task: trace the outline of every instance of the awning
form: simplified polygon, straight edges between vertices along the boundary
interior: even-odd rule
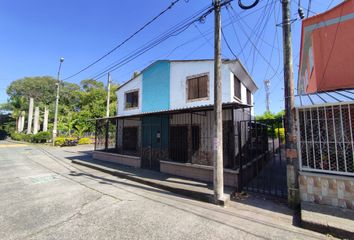
[[[113,116],[108,118],[104,118],[90,119],[91,120],[112,119],[110,118],[130,118],[159,114],[169,114],[186,113],[190,112],[207,111],[213,110],[213,104],[209,104],[207,105],[203,105],[191,107],[186,107],[174,109],[156,111],[148,112],[144,112],[132,115],[120,116]],[[236,102],[228,102],[222,104],[222,108],[225,109],[236,109],[251,108],[254,106],[250,105]]]
[[[331,91],[297,95],[295,97],[295,108],[317,107],[324,106],[337,105],[346,104],[350,104],[354,103],[354,89],[347,89],[343,90]]]

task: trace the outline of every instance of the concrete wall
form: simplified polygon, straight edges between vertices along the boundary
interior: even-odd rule
[[[334,206],[343,208],[354,209],[354,178],[350,177],[338,176],[334,175],[313,173],[305,172],[300,172],[299,179],[300,191],[300,195],[301,201],[310,202],[314,203]]]
[[[141,113],[142,109],[142,75],[139,75],[129,82],[121,87],[116,93],[117,94],[118,102],[118,116],[124,116],[137,114]],[[135,89],[139,90],[139,103],[138,108],[130,109],[125,109],[125,95],[126,94],[124,93]]]
[[[140,168],[141,164],[141,160],[140,157],[130,156],[111,153],[98,151],[94,151],[93,154],[93,158],[99,160],[111,162],[129,166]]]
[[[184,163],[179,163],[164,161],[160,161],[160,170],[161,172],[179,176],[193,179],[208,182],[213,182],[213,167],[194,164]],[[237,183],[238,175],[236,171],[224,169],[224,183],[226,186],[237,187]]]

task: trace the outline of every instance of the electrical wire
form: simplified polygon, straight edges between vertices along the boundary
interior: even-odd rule
[[[166,36],[166,31],[154,39],[135,50],[131,53],[123,58],[111,64],[106,68],[100,72],[96,74],[90,79],[98,79],[102,77],[107,73],[115,70],[133,60],[147,51],[151,49],[167,39],[163,39],[160,37]],[[174,30],[179,27],[179,28],[183,25],[188,28],[190,25],[206,15],[210,14],[213,9],[213,7],[209,5],[195,14],[191,16],[191,17],[169,29],[168,33],[173,33]],[[244,18],[250,15],[267,7],[271,3],[272,3],[278,0],[274,0],[269,3],[269,2],[261,7],[249,12],[246,14],[241,13],[239,19]],[[189,43],[190,42],[194,41],[199,38],[190,39],[190,40],[174,48],[169,55],[178,48]],[[228,19],[230,20],[224,24],[223,23],[223,27],[226,27],[232,24],[232,19]],[[189,22],[189,26],[186,26],[186,21],[193,19],[192,23]],[[208,36],[213,30],[204,33]],[[151,45],[153,42],[155,46]],[[179,30],[185,30],[184,28]],[[159,40],[154,42],[153,40]],[[199,16],[196,15],[199,14]]]
[[[233,51],[229,44],[222,28],[221,27],[221,31],[223,39],[225,42],[227,46],[227,47],[232,54],[237,60],[238,58],[238,57]]]
[[[174,0],[170,5],[146,23],[131,35],[127,38],[112,49],[102,56],[93,62],[77,72],[67,77],[62,80],[66,80],[76,76],[86,70],[99,62],[106,57],[111,54],[126,43],[135,36],[143,30],[150,25],[166,12],[171,9],[174,5],[180,1],[181,0]]]
[[[142,47],[136,50],[132,54],[128,55],[123,59],[116,63],[112,66],[106,69],[92,78],[96,79],[98,79],[105,75],[108,72],[114,71],[115,70],[122,66],[138,57],[151,49],[165,41],[170,38],[178,35],[187,29],[195,22],[199,21],[200,18],[208,16],[213,10],[214,8],[211,6],[209,9],[202,14],[193,18],[193,19],[183,24],[177,26],[177,28],[173,28],[162,34],[157,38],[147,43]]]

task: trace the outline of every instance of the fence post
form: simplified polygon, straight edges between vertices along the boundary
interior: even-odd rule
[[[109,121],[110,120],[106,119],[107,123],[106,121],[106,127],[105,142],[105,151],[108,151],[108,144],[109,130]]]
[[[243,186],[243,154],[242,145],[241,128],[241,121],[239,121],[238,123],[237,121],[238,135],[238,142],[239,154],[238,152],[239,158],[239,169],[238,186],[238,192],[242,192]]]

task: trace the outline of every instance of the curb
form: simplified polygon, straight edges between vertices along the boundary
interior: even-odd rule
[[[195,191],[183,189],[181,188],[173,187],[155,182],[148,179],[143,178],[134,176],[120,171],[110,169],[110,168],[87,162],[78,160],[72,160],[73,164],[81,165],[86,167],[100,171],[111,175],[126,179],[146,185],[164,190],[177,194],[181,195],[197,200],[222,206],[226,206],[230,199],[229,195],[222,200],[215,201],[212,194],[203,193]]]

